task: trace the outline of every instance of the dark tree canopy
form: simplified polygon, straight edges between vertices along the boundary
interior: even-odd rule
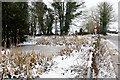
[[[25,40],[25,36],[24,35],[28,33],[28,25],[29,27],[28,20],[28,8],[27,10],[28,6],[28,3],[26,2],[3,2],[2,5],[2,22],[3,34],[3,38],[5,41],[5,35],[7,38],[7,46],[9,46],[9,41],[11,36],[13,40],[14,38],[13,42],[14,41],[13,43],[16,43],[17,42],[16,37],[17,37],[17,33],[18,33],[19,37],[19,41],[22,42]],[[19,34],[17,31],[19,30]]]
[[[54,9],[50,8],[48,8],[46,4],[42,2],[31,2],[31,5],[30,5],[26,2],[3,2],[2,5],[2,18],[3,36],[3,44],[6,40],[4,39],[7,39],[7,46],[9,46],[11,39],[11,42],[17,44],[15,43],[22,42],[25,40],[25,35],[32,34],[38,32],[38,34],[50,35],[52,34],[53,24],[57,23],[58,21],[60,24],[60,34],[62,35],[63,33],[67,34],[69,31],[70,26],[72,22],[72,19],[76,18],[77,16],[82,15],[82,11],[75,13],[79,7],[83,5],[86,2],[79,2],[81,3],[73,2],[55,2],[50,5],[52,5]],[[57,30],[58,32],[58,28],[56,28]],[[57,19],[56,20],[56,21],[53,20]],[[55,18],[56,17],[58,18]]]
[[[100,17],[99,16],[100,25],[102,28],[101,32],[102,30],[102,34],[106,35],[106,31],[108,26],[109,26],[110,22],[112,22],[114,17],[113,14],[113,8],[111,4],[107,2],[101,2],[98,6],[98,13]]]

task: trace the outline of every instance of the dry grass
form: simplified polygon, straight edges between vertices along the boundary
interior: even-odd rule
[[[6,51],[5,52],[5,54],[1,56],[0,57],[2,57],[2,58],[0,58],[1,59],[3,58],[4,60],[3,62],[2,60],[0,62],[3,63],[4,63],[5,67],[4,66],[3,74],[7,75],[7,73],[9,73],[13,75],[13,73],[14,75],[16,71],[20,73],[17,74],[23,73],[27,73],[24,75],[27,75],[27,78],[31,78],[29,77],[33,74],[30,74],[30,69],[31,71],[34,67],[35,69],[35,65],[40,64],[38,65],[44,66],[45,70],[47,69],[49,64],[48,65],[48,61],[52,61],[53,57],[52,59],[52,56],[50,56],[46,57],[44,53],[35,53],[34,49],[32,52],[33,53],[27,53],[23,52],[21,47],[17,49],[19,49],[20,50],[13,51],[12,48],[11,46],[9,55],[6,55]],[[58,45],[65,44],[64,48],[60,50],[59,54],[62,56],[65,55],[70,56],[73,50],[77,50],[79,51],[81,47],[82,44],[86,45],[87,43],[88,45],[88,40],[87,42],[86,38],[80,39],[76,37],[71,38],[67,39],[64,37],[60,38],[52,39],[52,41],[50,41],[46,39],[44,38],[46,37],[42,37],[42,39],[36,43],[39,45],[39,44],[46,45],[52,45],[50,44]],[[41,75],[42,74],[41,67],[37,67],[39,68],[36,68],[39,75]],[[7,69],[7,65],[11,65],[10,67],[10,71]],[[15,68],[16,68],[18,67],[20,68],[16,70]],[[63,56],[62,59],[63,60],[64,60]],[[19,52],[17,51],[22,50]],[[5,50],[6,50],[6,48],[4,48]]]
[[[48,66],[47,60],[48,61],[52,61],[52,56],[50,56],[46,57],[44,53],[40,54],[42,53],[38,53],[36,54],[34,50],[32,53],[25,53],[21,51],[21,52],[16,51],[18,50],[14,51],[11,49],[10,50],[9,55],[6,54],[6,50],[4,54],[1,53],[1,50],[0,53],[1,54],[3,55],[0,55],[1,59],[0,57],[0,63],[3,63],[4,65],[3,67],[2,65],[3,71],[3,72],[4,73],[0,74],[1,75],[3,74],[5,76],[7,76],[8,73],[12,75],[14,74],[16,75],[17,74],[26,73],[28,79],[29,77],[30,79],[31,73],[30,75],[30,70],[35,67],[35,64],[36,66],[38,62],[39,65],[45,64],[46,69]],[[38,74],[41,75],[41,73],[40,68],[37,68]],[[10,65],[10,70],[8,70],[8,67],[6,66]],[[19,67],[19,69],[14,69],[18,67]],[[26,66],[25,68],[22,66]],[[17,76],[13,76],[15,77]],[[16,73],[17,72],[19,73]]]

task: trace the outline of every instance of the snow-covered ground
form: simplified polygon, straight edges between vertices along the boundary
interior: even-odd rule
[[[87,78],[87,75],[86,74],[88,70],[88,67],[89,61],[88,61],[90,54],[88,54],[90,49],[94,50],[92,49],[94,48],[89,46],[85,45],[87,46],[81,46],[81,47],[80,51],[74,50],[71,54],[70,56],[58,56],[53,59],[54,62],[55,60],[56,64],[57,65],[54,65],[52,69],[48,72],[44,73],[39,77],[44,78]],[[109,52],[110,51],[106,51],[103,55],[100,60],[101,60],[99,64],[97,65],[99,70],[98,74],[97,76],[93,76],[93,78],[115,78],[116,76],[113,65],[112,64],[111,56]],[[108,42],[106,46],[108,47],[109,43]],[[105,41],[103,40],[103,42],[107,42]],[[101,48],[103,48],[102,46]],[[108,64],[110,65],[107,65]]]
[[[26,77],[34,78],[38,77],[43,78],[87,78],[88,66],[90,64],[91,64],[91,73],[92,78],[116,78],[116,75],[114,67],[112,63],[111,54],[118,54],[114,52],[110,52],[114,49],[111,47],[109,48],[110,44],[111,45],[107,40],[101,39],[98,45],[98,40],[96,36],[87,35],[85,36],[77,36],[79,37],[71,36],[67,36],[63,37],[59,36],[58,35],[56,39],[54,39],[54,36],[50,37],[46,36],[38,37],[37,36],[34,40],[32,36],[31,38],[28,42],[30,43],[31,43],[34,41],[36,45],[41,45],[48,46],[46,45],[59,46],[63,46],[63,47],[56,55],[47,57],[43,54],[38,52],[38,53],[35,54],[35,52],[29,53],[12,53],[11,49],[10,51],[7,51],[9,55],[4,54],[4,52],[3,50],[1,54],[0,74],[3,74],[3,78],[9,78],[8,74],[9,76],[10,74],[12,79],[13,77],[20,78],[28,78]],[[4,68],[7,69],[7,74],[5,77],[5,71],[3,71]],[[23,42],[22,45],[26,45],[27,42]],[[92,58],[92,62],[90,63],[90,57]]]
[[[118,34],[111,33],[107,33],[108,36],[118,36]]]

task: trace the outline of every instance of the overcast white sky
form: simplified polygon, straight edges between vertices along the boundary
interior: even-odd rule
[[[96,7],[98,3],[99,4],[101,2],[108,2],[113,5],[113,8],[115,12],[116,17],[118,17],[118,3],[120,0],[82,0],[85,1],[86,8],[89,10]],[[54,0],[43,0],[43,2],[45,2],[50,8],[50,3],[54,2],[52,1]],[[112,23],[111,26],[114,26],[117,30],[118,28],[118,22],[114,22],[116,23]]]
[[[118,3],[120,0],[82,0],[85,1],[86,7],[89,9],[96,6],[98,3],[106,1],[104,2],[108,2],[112,4],[116,14],[118,14]],[[50,3],[54,0],[44,0],[42,1],[49,5],[49,3]]]
[[[86,7],[90,8],[89,9],[97,5],[98,3],[106,1],[104,2],[108,2],[112,4],[113,5],[113,9],[114,9],[116,14],[118,14],[118,3],[120,0],[84,0],[86,3]]]

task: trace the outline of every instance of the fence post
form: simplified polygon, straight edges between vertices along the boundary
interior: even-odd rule
[[[88,80],[90,80],[91,69],[92,68],[88,67],[87,79]]]

